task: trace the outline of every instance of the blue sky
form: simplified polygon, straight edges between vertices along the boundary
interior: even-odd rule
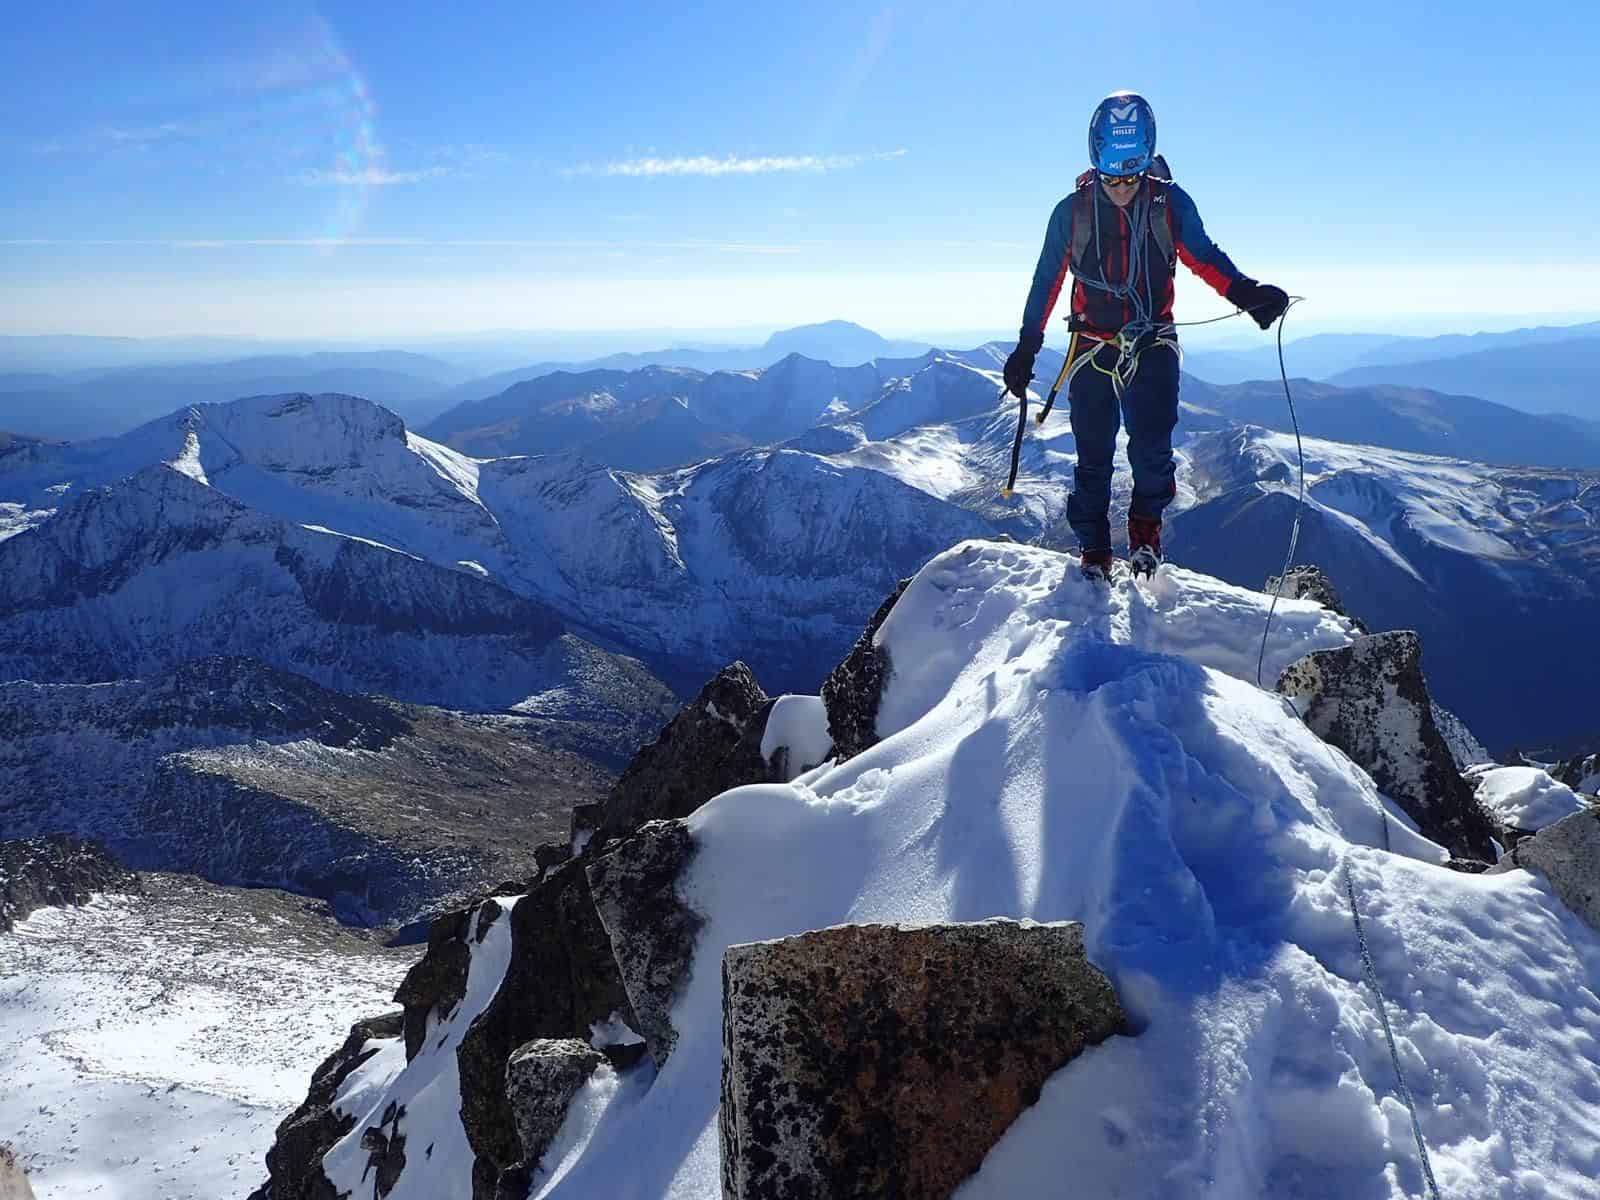
[[[1161,147],[1217,240],[1246,272],[1307,296],[1302,328],[1502,328],[1532,314],[1573,321],[1600,315],[1600,249],[1594,236],[1600,145],[1589,123],[1599,106],[1600,5],[1554,2],[1524,16],[1487,3],[1284,6],[1223,2],[1126,5],[814,4],[473,4],[347,3],[235,6],[177,0],[159,7],[67,2],[38,6],[0,56],[0,333],[240,334],[353,337],[496,329],[738,329],[847,317],[888,333],[1015,329],[1047,214],[1086,163],[1085,120],[1103,94],[1123,86],[1143,92],[1157,112]],[[1200,284],[1183,285],[1179,319],[1228,311]]]

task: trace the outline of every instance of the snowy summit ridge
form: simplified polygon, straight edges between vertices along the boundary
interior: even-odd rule
[[[1098,587],[1079,578],[1067,557],[1037,548],[970,541],[935,557],[912,581],[874,635],[889,664],[872,746],[847,761],[829,761],[789,782],[732,788],[682,822],[695,850],[674,889],[703,918],[670,1015],[676,1045],[660,1067],[597,1068],[533,1174],[532,1197],[721,1196],[718,1139],[722,958],[727,947],[840,924],[973,921],[995,916],[1082,922],[1088,959],[1108,975],[1135,1031],[1089,1049],[1058,1072],[957,1193],[962,1199],[1074,1193],[1126,1197],[1397,1197],[1422,1194],[1424,1173],[1347,900],[1357,897],[1404,1074],[1441,1192],[1452,1197],[1587,1196],[1600,1164],[1592,1117],[1600,1071],[1600,940],[1535,875],[1455,873],[1358,766],[1310,732],[1286,701],[1252,682],[1269,597],[1170,567],[1147,586]],[[465,1003],[427,1014],[427,1038],[409,1061],[396,1039],[373,1038],[337,1084],[336,1111],[356,1123],[318,1167],[340,1188],[358,1182],[362,1133],[405,1105],[419,1114],[407,1144],[453,1146],[458,1152],[406,1160],[390,1200],[473,1196],[473,1162],[458,1126],[460,1076],[448,1048],[514,972],[516,918],[474,943]],[[1280,602],[1264,652],[1268,681],[1308,652],[1350,644],[1354,627],[1312,601]]]

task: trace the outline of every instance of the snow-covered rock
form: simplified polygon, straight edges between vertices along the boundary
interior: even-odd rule
[[[878,607],[846,657],[828,676],[820,690],[834,757],[843,761],[870,747],[878,741],[877,720],[884,687],[892,667],[887,653],[877,640],[879,630],[911,580],[907,576]]]
[[[658,1070],[666,1063],[678,1041],[679,1033],[671,1013],[681,994],[705,916],[683,898],[679,884],[695,854],[697,846],[683,821],[652,821],[592,861],[586,869],[595,908],[603,924],[637,1024]]]
[[[771,765],[773,781],[787,782],[819,765],[829,757],[832,750],[826,706],[821,697],[788,694],[776,698],[768,715],[760,746],[761,760]]]
[[[520,897],[491,898],[433,921],[425,955],[407,973],[394,997],[403,1007],[402,1019],[384,1034],[373,1034],[369,1049],[383,1052],[370,1063],[354,1064],[340,1076],[336,1094],[351,1098],[335,1103],[315,1087],[287,1124],[319,1132],[267,1157],[273,1195],[316,1195],[335,1170],[324,1161],[336,1144],[359,1136],[354,1119],[378,1124],[391,1103],[411,1114],[422,1096],[432,1116],[400,1123],[405,1130],[433,1130],[430,1123],[446,1112],[454,1123],[435,1155],[409,1155],[398,1176],[396,1196],[418,1199],[493,1193],[502,1173],[514,1177],[525,1164],[514,1102],[507,1089],[506,1064],[515,1050],[537,1039],[582,1039],[611,1059],[615,1042],[638,1042],[630,1028],[633,1018],[607,935],[597,915],[582,864],[574,862],[553,869]],[[620,1054],[617,1068],[636,1062],[636,1055]],[[359,1144],[340,1152],[354,1160]],[[318,1114],[332,1113],[338,1128]]]
[[[1052,1076],[963,1187],[963,1197],[1053,1194],[1067,1177],[1088,1194],[1160,1197],[1416,1195],[1425,1187],[1378,1007],[1384,1003],[1435,1175],[1451,1196],[1498,1198],[1507,1179],[1560,1196],[1583,1197],[1595,1170],[1591,1086],[1600,1073],[1600,941],[1550,888],[1527,874],[1465,875],[1445,869],[1446,850],[1416,835],[1368,776],[1253,682],[1268,597],[1170,567],[1148,585],[1097,588],[1078,578],[1070,558],[1027,547],[971,543],[939,556],[912,581],[875,634],[890,662],[868,749],[784,783],[734,788],[667,830],[694,850],[648,890],[702,915],[656,1006],[677,1040],[664,1065],[591,1080],[578,1092],[531,1188],[540,1200],[626,1194],[707,1199],[721,1194],[722,967],[727,948],[844,924],[973,921],[991,917],[1082,922],[1085,958],[1109,978],[1139,1035],[1101,1043]],[[403,1083],[375,1056],[350,1086],[373,1115],[431,1085],[427,1130],[437,1149],[426,1167],[409,1157],[395,1196],[469,1195],[473,1162],[455,1151],[463,1099],[445,1061],[424,1048]],[[1309,652],[1351,644],[1354,626],[1315,603],[1281,600],[1263,656],[1272,676]],[[493,968],[517,959],[463,925],[471,965],[453,1009],[435,1008],[421,1045],[448,1050],[456,1023],[481,1012]],[[537,993],[534,981],[572,978],[531,956],[499,989]],[[1354,894],[1384,1000],[1367,986],[1349,903]],[[650,939],[631,949],[635,979],[649,973]]]
[[[532,1168],[536,1168],[565,1121],[568,1107],[575,1094],[606,1061],[605,1056],[581,1039],[534,1039],[513,1052],[506,1065],[506,1087],[525,1161]]]
[[[1414,632],[1398,631],[1361,637],[1348,647],[1316,652],[1289,667],[1277,681],[1277,690],[1291,699],[1311,730],[1361,764],[1385,793],[1396,800],[1427,836],[1448,847],[1458,857],[1484,862],[1494,862],[1493,824],[1461,776],[1453,756],[1433,723],[1433,708],[1421,667],[1421,645]]]
[[[1262,589],[1268,593],[1292,598],[1315,600],[1339,615],[1350,616],[1343,604],[1333,583],[1319,567],[1311,564],[1301,564],[1293,567],[1282,577],[1275,575],[1268,578]],[[1352,616],[1352,622],[1364,632],[1368,632],[1359,620]]]
[[[290,1179],[291,1165],[319,1155],[351,1130],[354,1117],[336,1110],[332,1101],[349,1075],[378,1052],[371,1042],[393,1039],[400,1031],[402,1013],[391,1014],[355,1022],[343,1044],[323,1061],[313,1073],[307,1100],[278,1126],[274,1142],[267,1153],[267,1167],[274,1179]],[[252,1193],[251,1200],[265,1200],[264,1188]]]
[[[1432,707],[1434,723],[1447,746],[1458,769],[1466,773],[1470,768],[1495,762],[1493,757],[1487,749],[1455,714],[1434,700]]]
[[[640,749],[606,798],[603,832],[606,836],[625,836],[648,821],[683,818],[712,796],[734,786],[769,781],[771,775],[764,743],[765,727],[772,704],[744,662],[735,662],[718,673],[660,732],[656,739]]]
[[[1544,769],[1522,766],[1484,766],[1468,772],[1467,777],[1476,789],[1477,799],[1499,823],[1520,835],[1536,832],[1587,807],[1571,788],[1553,778]]]
[[[83,904],[99,891],[140,892],[140,879],[95,843],[77,838],[59,837],[0,840],[0,932],[7,931],[38,908]]]
[[[1600,934],[1600,810],[1587,807],[1550,824],[1532,836],[1522,839],[1494,869],[1497,874],[1519,867],[1536,872],[1545,878],[1556,895],[1593,930]]]

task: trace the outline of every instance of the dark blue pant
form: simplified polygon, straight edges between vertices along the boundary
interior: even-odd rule
[[[1119,408],[1111,377],[1097,366],[1111,367],[1116,357],[1115,345],[1106,344],[1095,349],[1096,361],[1084,364],[1073,377],[1068,392],[1071,425],[1076,445],[1075,485],[1067,503],[1067,517],[1083,550],[1109,549],[1112,545],[1109,518],[1113,458],[1119,424]],[[1175,462],[1172,450],[1172,433],[1177,421],[1179,366],[1176,350],[1155,345],[1142,353],[1137,371],[1121,398],[1120,415],[1129,432],[1128,454],[1134,482],[1130,510],[1133,515],[1158,519],[1175,494]]]

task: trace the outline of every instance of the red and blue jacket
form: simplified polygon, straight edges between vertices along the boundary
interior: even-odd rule
[[[1089,280],[1102,280],[1115,288],[1132,281],[1141,298],[1149,291],[1151,319],[1158,324],[1172,321],[1176,258],[1224,297],[1230,286],[1245,278],[1224,252],[1208,238],[1194,201],[1177,183],[1146,177],[1134,201],[1125,209],[1112,202],[1092,171],[1080,176],[1076,190],[1058,203],[1048,222],[1043,245],[1024,311],[1021,335],[1042,335],[1069,273],[1072,277],[1070,328],[1095,337],[1113,337],[1137,315],[1132,298],[1120,298]],[[1136,223],[1143,227],[1145,239],[1139,278],[1129,281],[1131,230]],[[1166,223],[1165,238],[1152,226],[1159,221]],[[1079,261],[1073,262],[1075,246],[1079,248]]]

